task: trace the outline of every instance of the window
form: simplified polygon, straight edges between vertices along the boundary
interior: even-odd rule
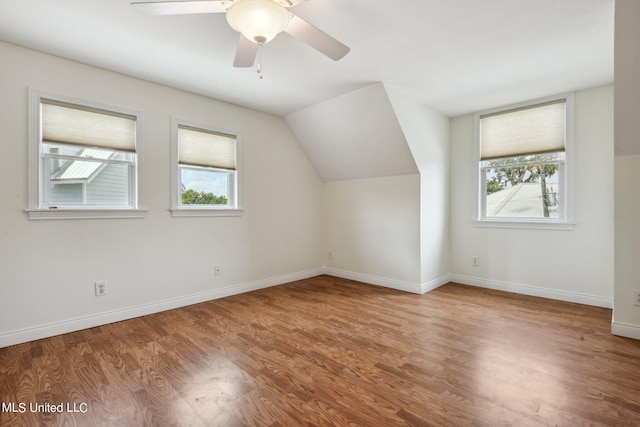
[[[173,143],[173,192],[172,215],[177,216],[196,216],[239,215],[241,211],[239,200],[239,184],[238,137],[232,133],[208,128],[200,125],[196,125],[182,121],[174,120]]]
[[[139,183],[140,167],[139,114],[47,94],[40,92],[30,91],[31,118],[30,141],[29,207],[28,212],[31,219],[60,218],[138,217],[143,213],[138,209],[140,198]]]
[[[526,226],[558,228],[570,227],[571,209],[570,175],[572,155],[571,148],[572,96],[564,96],[476,114],[476,125],[479,196],[478,211],[478,224],[498,226]]]

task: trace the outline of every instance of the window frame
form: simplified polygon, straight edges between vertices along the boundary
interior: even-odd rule
[[[104,218],[143,218],[146,212],[143,207],[144,195],[143,177],[144,173],[143,148],[143,116],[141,112],[124,108],[85,100],[29,88],[28,99],[28,206],[26,210],[29,219],[35,220],[46,219],[81,219]],[[44,153],[42,137],[42,124],[41,107],[43,100],[67,105],[72,108],[77,105],[80,109],[99,110],[134,117],[136,122],[135,139],[136,148],[134,153],[133,172],[130,177],[128,186],[131,202],[128,206],[106,205],[89,205],[49,206],[50,200],[46,199],[50,190],[50,176],[45,175],[49,168],[47,164],[49,156]]]
[[[474,172],[473,176],[475,193],[474,202],[474,226],[481,227],[531,229],[549,229],[570,230],[574,229],[574,97],[573,92],[559,95],[532,100],[478,112],[474,114]],[[482,116],[536,106],[565,99],[565,157],[559,169],[560,173],[558,185],[558,192],[562,194],[561,216],[557,218],[486,217],[486,179],[481,158],[481,142],[480,121]]]
[[[241,137],[239,132],[217,126],[207,125],[184,119],[173,117],[171,127],[171,216],[176,217],[203,217],[226,216],[241,216],[243,212],[242,201],[242,172]],[[181,173],[183,167],[179,163],[179,147],[178,130],[181,126],[212,133],[228,135],[235,137],[235,171],[231,174],[234,180],[229,183],[230,204],[222,206],[210,205],[188,205],[182,204],[181,191],[182,178]],[[202,170],[210,170],[216,172],[216,168],[201,167]],[[228,170],[220,169],[221,172],[229,172]],[[197,168],[188,165],[187,168]]]

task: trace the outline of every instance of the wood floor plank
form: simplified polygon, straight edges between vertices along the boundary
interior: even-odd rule
[[[81,331],[0,349],[0,426],[337,426],[640,426],[640,342],[610,335],[611,310],[459,285],[451,283],[421,296],[329,276],[314,278]],[[63,412],[31,411],[29,404],[65,405]]]

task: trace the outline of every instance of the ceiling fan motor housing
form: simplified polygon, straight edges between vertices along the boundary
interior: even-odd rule
[[[268,42],[287,27],[291,16],[287,9],[279,4],[272,0],[237,0],[227,9],[226,16],[227,21],[232,28],[240,33],[248,39],[256,43],[261,44]]]

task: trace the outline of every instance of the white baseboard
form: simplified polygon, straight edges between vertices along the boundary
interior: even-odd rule
[[[564,301],[612,309],[613,305],[612,298],[608,298],[597,296],[566,291],[561,291],[553,289],[536,287],[532,286],[479,278],[452,274],[449,278],[451,282],[497,290]]]
[[[450,273],[445,275],[441,277],[422,284],[421,287],[421,293],[423,294],[436,289],[450,282],[451,282],[451,277]]]
[[[324,274],[330,275],[351,280],[359,281],[365,283],[389,288],[417,294],[422,294],[435,289],[449,282],[449,276],[448,274],[437,279],[421,284],[402,281],[361,273],[327,267],[323,267]]]
[[[261,289],[325,274],[422,295],[449,282],[453,282],[480,287],[560,300],[601,307],[612,308],[612,299],[583,294],[568,292],[458,275],[449,274],[422,284],[418,284],[338,269],[324,267],[251,282],[136,306],[52,323],[0,334],[0,348],[120,321],[177,308]],[[640,340],[640,326],[612,322],[612,334]]]
[[[125,320],[181,307],[235,295],[308,278],[324,274],[323,269],[314,269],[305,271],[294,273],[213,290],[155,302],[78,318],[70,319],[11,332],[0,334],[0,348],[44,338]]]
[[[640,326],[627,324],[613,321],[612,323],[611,332],[613,335],[640,340]]]
[[[364,283],[381,286],[403,291],[419,294],[421,293],[421,286],[418,284],[407,282],[360,273],[344,270],[327,267],[323,267],[324,274],[351,280],[359,281]]]

